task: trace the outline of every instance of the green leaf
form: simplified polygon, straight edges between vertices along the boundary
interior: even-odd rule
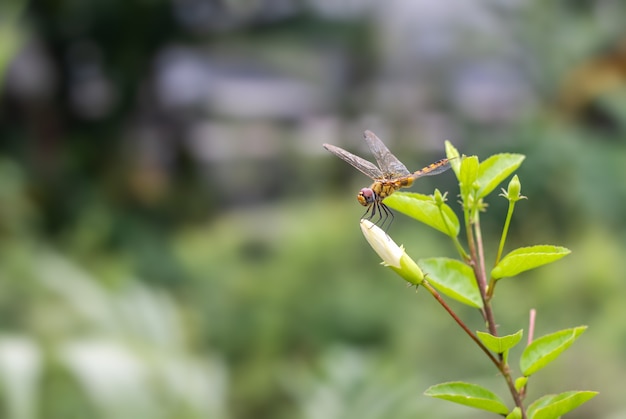
[[[433,385],[423,393],[428,396],[450,401],[464,405],[496,413],[501,414],[506,414],[508,410],[507,406],[492,392],[479,385],[462,382],[451,382]]]
[[[530,405],[528,409],[528,417],[531,419],[552,419],[557,418],[573,410],[597,395],[599,393],[592,391],[570,391],[555,395],[547,395],[539,399]]]
[[[519,248],[511,252],[504,257],[491,272],[491,276],[495,279],[514,276],[520,273],[555,261],[571,253],[570,250],[564,247],[548,245],[536,245],[534,246]]]
[[[452,209],[446,204],[442,204],[441,208],[437,205],[432,196],[415,193],[401,192],[396,192],[385,199],[384,203],[391,208],[411,217],[451,237],[456,237],[459,232],[460,226],[458,218]]]
[[[463,200],[466,201],[468,196],[472,190],[473,186],[476,181],[478,176],[479,166],[479,161],[477,156],[470,156],[464,158],[461,163],[459,178],[460,181],[461,193]]]
[[[438,257],[418,260],[418,264],[427,276],[426,279],[430,283],[440,292],[467,305],[478,308],[482,308],[483,304],[481,296],[472,270],[469,266],[458,260],[448,258]]]
[[[459,177],[461,162],[460,154],[457,150],[452,143],[446,140],[445,143],[446,156],[450,161],[451,166],[456,175],[457,179],[459,179]]]
[[[587,328],[587,326],[579,326],[579,327],[563,330],[541,337],[533,342],[523,351],[520,361],[520,369],[524,376],[529,376],[535,373],[553,361],[577,339]]]
[[[521,339],[523,335],[523,330],[520,330],[514,334],[505,336],[497,337],[485,332],[476,331],[478,337],[488,349],[496,353],[503,353],[518,344]]]
[[[478,172],[477,181],[479,185],[478,194],[479,198],[487,195],[519,167],[525,158],[525,156],[520,154],[503,153],[494,155],[481,163]]]
[[[505,419],[522,419],[521,411],[519,407],[515,407],[506,417]]]

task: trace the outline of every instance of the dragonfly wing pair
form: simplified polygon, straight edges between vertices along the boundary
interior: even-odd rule
[[[407,176],[411,173],[389,150],[381,140],[371,131],[365,131],[364,138],[376,160],[382,172],[383,178],[388,179],[392,179]]]
[[[323,144],[324,148],[348,163],[369,177],[374,180],[391,179],[398,178],[410,175],[411,173],[389,150],[385,145],[375,134],[370,131],[365,131],[364,138],[376,160],[378,164],[378,168],[372,163],[341,148],[328,144]]]

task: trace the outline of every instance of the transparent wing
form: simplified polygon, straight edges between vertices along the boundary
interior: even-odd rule
[[[438,174],[443,172],[449,169],[450,167],[449,159],[444,158],[421,169],[415,172],[410,176],[415,179],[424,176],[430,176]]]
[[[372,132],[368,130],[364,134],[364,138],[384,175],[384,177],[389,179],[393,178],[402,177],[410,174],[411,172],[393,155],[379,138]]]
[[[354,167],[360,171],[367,176],[373,179],[383,179],[383,174],[379,168],[378,168],[372,163],[345,150],[339,147],[334,146],[329,144],[324,144],[323,147],[327,150],[334,154]]]

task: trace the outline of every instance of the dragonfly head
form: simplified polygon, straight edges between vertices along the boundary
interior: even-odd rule
[[[357,196],[357,199],[361,205],[366,206],[368,206],[372,204],[376,201],[376,193],[370,188],[362,188],[359,192]]]

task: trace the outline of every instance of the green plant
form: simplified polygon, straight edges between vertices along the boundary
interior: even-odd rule
[[[501,279],[515,276],[523,272],[555,261],[570,253],[567,248],[550,245],[538,245],[519,248],[503,255],[510,223],[516,202],[525,198],[521,194],[521,185],[517,175],[513,176],[506,190],[500,195],[509,201],[509,205],[493,267],[489,270],[485,263],[485,249],[479,216],[487,209],[483,199],[520,166],[525,157],[519,154],[497,154],[480,163],[476,156],[461,156],[451,143],[446,143],[446,151],[459,183],[463,218],[462,223],[446,201],[446,196],[437,190],[432,196],[397,192],[387,198],[385,204],[449,236],[461,259],[438,257],[420,260],[416,263],[382,230],[368,220],[361,220],[362,231],[370,244],[386,264],[412,285],[422,285],[437,301],[491,361],[505,381],[515,406],[511,409],[493,392],[479,385],[459,381],[435,385],[426,390],[427,395],[495,413],[510,419],[519,418],[529,419],[556,418],[576,408],[596,395],[594,391],[573,391],[542,397],[528,405],[524,403],[530,377],[553,361],[585,331],[586,325],[555,332],[534,340],[534,311],[531,310],[527,347],[523,351],[519,363],[520,376],[516,378],[509,363],[509,351],[522,340],[523,330],[504,336],[499,336],[492,304],[496,287]],[[486,326],[486,331],[473,332],[444,299],[443,295],[478,309]],[[465,247],[458,238],[463,226],[467,242]]]

